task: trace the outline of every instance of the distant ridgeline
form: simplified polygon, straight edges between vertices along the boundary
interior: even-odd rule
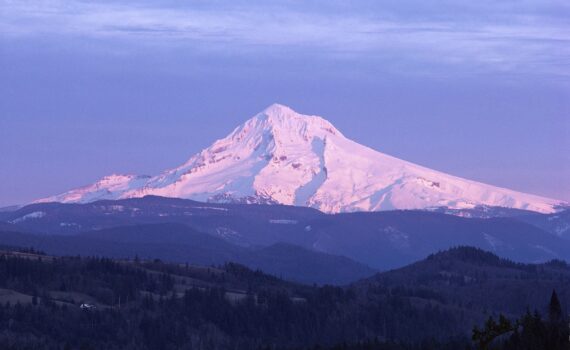
[[[217,266],[202,266],[166,264],[156,260],[117,260],[82,257],[53,257],[34,250],[7,248],[0,253],[0,348],[7,349],[413,349],[568,349],[567,309],[570,298],[570,268],[566,263],[558,261],[537,265],[517,264],[478,249],[462,247],[432,255],[427,259],[400,269],[383,273],[344,287],[316,287],[289,282],[233,263]]]
[[[329,215],[311,208],[279,205],[208,203],[165,197],[148,196],[122,200],[108,200],[82,204],[42,203],[30,205],[14,211],[0,212],[0,243],[17,246],[32,246],[53,255],[94,255],[118,258],[132,258],[136,255],[168,261],[203,265],[222,264],[227,261],[238,262],[247,266],[303,283],[332,284],[346,284],[371,275],[378,270],[387,270],[404,266],[438,251],[461,245],[472,246],[491,251],[501,257],[521,262],[534,263],[558,259],[570,261],[570,209],[554,214],[543,214],[511,209],[492,208],[446,213],[412,210],[401,210],[378,212],[360,212]]]

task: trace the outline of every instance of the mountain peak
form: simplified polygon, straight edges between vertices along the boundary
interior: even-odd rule
[[[295,116],[300,115],[290,107],[282,104],[277,103],[273,103],[262,111],[261,114],[263,114],[269,116]]]
[[[307,141],[317,137],[323,139],[329,134],[342,136],[342,133],[331,123],[322,117],[314,115],[307,115],[299,113],[287,106],[278,103],[274,103],[246,122],[243,126],[248,129],[252,127],[256,128],[260,131],[268,131],[275,137],[284,136],[288,137],[294,134],[301,135]]]

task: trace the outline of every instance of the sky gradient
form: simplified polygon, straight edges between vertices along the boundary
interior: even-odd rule
[[[347,136],[376,150],[448,173],[496,185],[555,198],[570,200],[570,20],[569,1],[483,1],[461,4],[454,1],[273,1],[190,1],[181,6],[178,1],[0,1],[0,206],[19,204],[93,182],[102,176],[114,173],[154,174],[179,164],[273,102],[283,103],[302,113],[322,115]]]

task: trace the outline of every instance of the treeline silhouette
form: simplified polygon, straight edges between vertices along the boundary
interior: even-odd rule
[[[473,330],[473,339],[479,349],[529,350],[538,350],[542,349],[555,350],[566,350],[570,349],[570,339],[568,319],[564,315],[556,291],[553,291],[548,308],[548,317],[545,321],[538,311],[531,312],[527,311],[525,315],[513,322],[508,319],[503,315],[500,315],[497,321],[491,316],[486,322],[482,331],[477,326]]]

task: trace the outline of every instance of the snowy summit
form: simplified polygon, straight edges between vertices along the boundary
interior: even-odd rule
[[[328,213],[401,209],[419,209],[442,207],[461,209],[483,205],[525,209],[546,213],[555,212],[556,206],[566,204],[561,201],[518,192],[464,179],[433,170],[386,155],[348,139],[328,121],[318,116],[301,115],[285,105],[274,104],[239,126],[227,136],[194,156],[180,166],[153,177],[126,175],[113,175],[102,179],[95,184],[43,199],[37,202],[91,202],[96,200],[138,197],[149,195],[184,198],[214,202],[273,203],[313,207]]]

